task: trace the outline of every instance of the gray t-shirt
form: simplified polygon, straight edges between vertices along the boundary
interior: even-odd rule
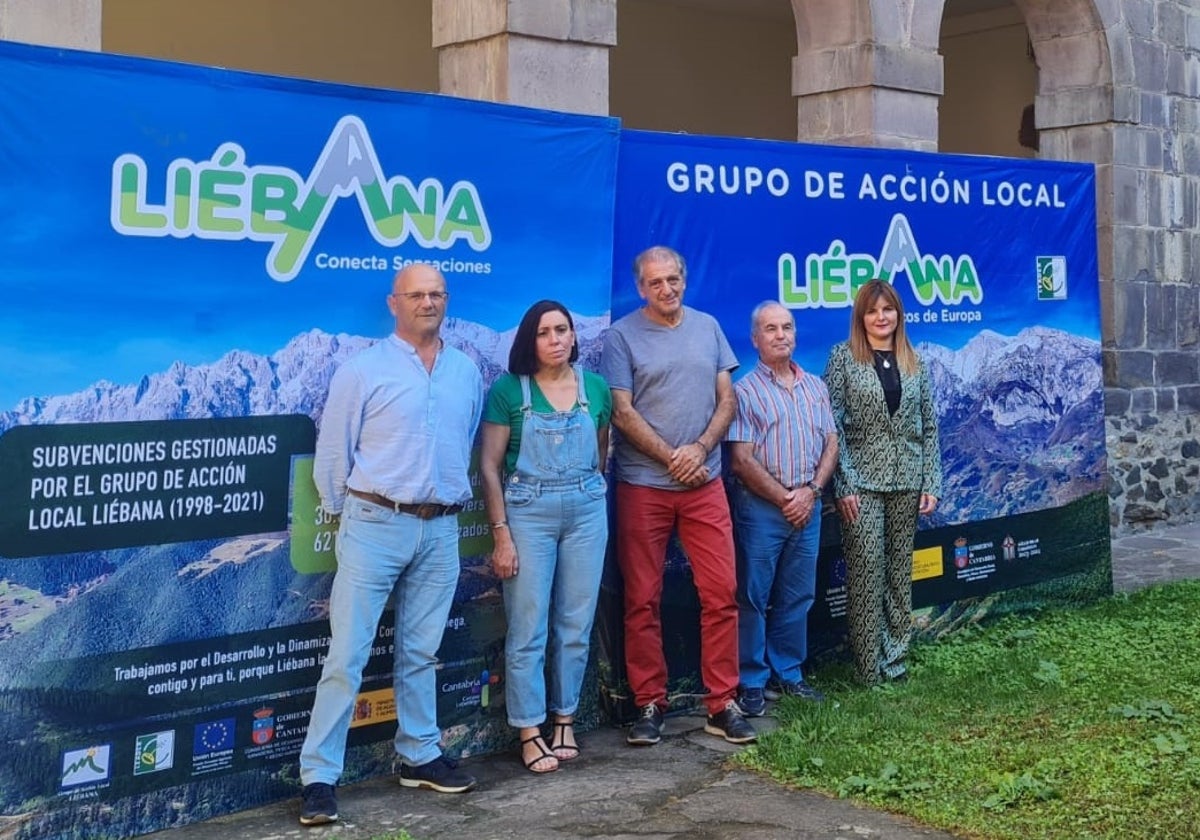
[[[682,322],[673,328],[653,322],[640,309],[616,321],[606,334],[600,371],[612,389],[631,392],[633,407],[668,445],[673,448],[696,441],[708,426],[716,407],[716,379],[718,372],[735,370],[739,364],[717,321],[708,314],[685,306]],[[672,478],[666,467],[640,451],[615,431],[615,479],[632,484],[674,490],[687,488]],[[711,479],[720,476],[721,454],[717,445],[706,461]]]

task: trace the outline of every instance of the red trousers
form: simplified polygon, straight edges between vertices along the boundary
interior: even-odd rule
[[[665,709],[667,702],[667,667],[663,649],[660,611],[666,550],[672,531],[677,528],[682,545],[691,565],[700,603],[701,675],[708,692],[704,702],[710,714],[719,713],[736,694],[739,678],[735,559],[730,512],[722,481],[715,479],[700,487],[682,491],[671,491],[619,482],[616,491],[617,556],[624,583],[625,654],[628,677],[638,708],[654,703]]]

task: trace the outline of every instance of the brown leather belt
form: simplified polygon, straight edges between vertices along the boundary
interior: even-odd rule
[[[412,515],[423,520],[428,520],[458,513],[462,510],[462,505],[458,504],[449,505],[433,503],[412,504],[395,501],[379,494],[351,489],[347,489],[351,495],[392,510],[397,513],[402,513]]]

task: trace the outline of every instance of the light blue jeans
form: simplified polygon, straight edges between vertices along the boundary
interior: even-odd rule
[[[459,578],[458,529],[456,516],[422,520],[349,495],[343,510],[336,546],[338,565],[330,597],[331,638],[300,758],[302,783],[336,783],[341,775],[352,712],[383,610],[394,590],[395,621],[393,679],[397,717],[395,751],[404,763],[415,767],[441,755],[437,711],[436,658]]]
[[[577,710],[588,654],[607,542],[606,481],[599,473],[565,482],[511,481],[505,488],[506,513],[520,565],[518,574],[503,581],[504,602],[508,627],[506,642],[506,699],[508,722],[513,727],[535,727],[545,721],[547,709],[556,714],[573,715]],[[549,701],[547,705],[546,663],[549,657]]]
[[[739,483],[735,483],[732,492],[737,551],[738,632],[741,685],[750,688],[763,688],[772,676],[783,682],[799,682],[802,678],[801,666],[807,656],[807,619],[814,600],[821,522],[821,500],[816,500],[811,518],[804,528],[794,529],[775,505],[754,494]]]

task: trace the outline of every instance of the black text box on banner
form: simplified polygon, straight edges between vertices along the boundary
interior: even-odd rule
[[[0,437],[0,465],[6,480],[0,484],[0,554],[10,557],[27,557],[175,542],[287,530],[290,458],[314,450],[315,426],[304,414],[279,416],[14,427]]]

